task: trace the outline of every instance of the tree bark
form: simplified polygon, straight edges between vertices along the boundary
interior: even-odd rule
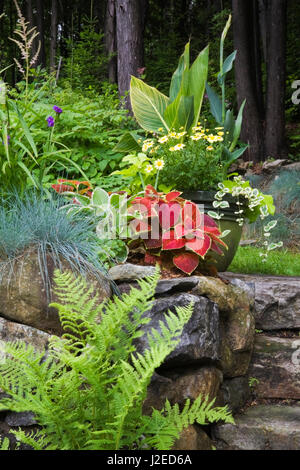
[[[51,7],[51,31],[50,52],[50,71],[53,72],[55,71],[56,51],[57,45],[57,23],[58,15],[57,0],[52,0]]]
[[[44,25],[44,13],[43,0],[36,0],[37,14],[36,21],[39,34],[38,40],[40,41],[41,45],[40,52],[37,61],[37,65],[41,65],[42,68],[46,68],[46,61],[45,46]]]
[[[105,32],[105,43],[106,51],[109,57],[108,68],[108,77],[110,83],[117,83],[117,59],[116,52],[117,48],[116,41],[116,17],[115,0],[108,0],[107,3],[106,15]]]
[[[267,49],[268,53],[267,68],[267,82],[266,115],[265,148],[267,157],[278,157],[286,155],[285,142],[285,91],[286,69],[286,24],[287,0],[272,0],[270,5],[269,22],[268,21],[269,31]]]
[[[140,0],[116,0],[115,4],[116,8],[117,51],[118,81],[119,96],[123,96],[130,88],[130,83],[131,75],[135,76],[139,75],[138,69],[143,67],[144,59],[143,29],[144,21],[144,13],[143,9],[144,3]],[[131,111],[130,99],[128,95],[125,99],[125,107]]]
[[[255,0],[242,1],[238,0],[232,0],[233,14],[233,25],[235,49],[238,51],[235,63],[235,72],[238,102],[239,107],[245,98],[246,100],[241,138],[249,144],[248,155],[249,160],[258,162],[264,159],[263,117],[260,113],[260,106],[258,97],[262,90],[257,90],[257,82],[255,72],[256,68],[254,59],[255,55],[255,51],[253,51],[253,10]]]
[[[35,27],[33,15],[33,11],[32,0],[26,0],[26,20],[29,23],[28,28],[31,29]],[[36,53],[38,48],[38,38],[35,38],[32,44],[31,49],[31,57],[35,56]],[[31,66],[36,67],[37,63],[36,61],[35,63]]]

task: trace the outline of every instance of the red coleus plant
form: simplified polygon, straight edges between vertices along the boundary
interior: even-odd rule
[[[136,197],[132,202],[129,211],[134,217],[130,224],[133,239],[139,239],[143,242],[145,249],[145,261],[149,263],[162,262],[165,254],[170,254],[174,265],[183,272],[190,275],[198,266],[201,259],[202,261],[211,249],[219,254],[223,254],[220,246],[227,248],[226,244],[220,239],[221,233],[215,221],[210,217],[201,213],[197,205],[180,197],[182,193],[174,191],[167,194],[159,193],[150,185],[145,188],[145,194],[141,197]]]
[[[89,181],[84,181],[72,180],[64,179],[58,179],[58,184],[54,184],[50,186],[58,193],[71,192],[72,192],[90,197],[92,196],[92,187]]]

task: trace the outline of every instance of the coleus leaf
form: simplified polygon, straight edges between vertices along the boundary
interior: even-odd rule
[[[213,241],[212,240],[211,249],[211,250],[215,252],[220,255],[224,256],[224,253],[222,249]]]
[[[207,227],[215,227],[219,228],[218,227],[217,223],[209,216],[210,215],[204,214],[204,226]]]
[[[162,239],[160,238],[155,239],[151,238],[152,239],[145,239],[144,242],[146,249],[150,250],[153,249],[157,249],[162,247]]]
[[[168,193],[165,197],[165,198],[167,202],[171,202],[178,198],[182,193],[177,191],[175,191]]]
[[[147,252],[145,254],[144,260],[146,264],[155,265],[161,262],[161,259],[159,255],[154,255]]]
[[[174,230],[172,230],[164,233],[162,239],[162,246],[163,250],[172,250],[181,249],[185,247],[186,240],[182,239],[176,239]]]
[[[184,204],[184,205],[182,209],[182,213],[181,215],[184,226],[187,219],[192,219],[195,228],[199,226],[200,226],[203,221],[203,215],[200,211],[198,207],[195,203],[188,201]]]
[[[161,226],[163,230],[166,230],[174,226],[178,221],[180,217],[181,210],[181,206],[176,202],[172,202],[170,203],[163,203],[159,205],[159,221]]]
[[[71,186],[64,184],[54,184],[50,186],[58,193],[61,193],[71,191],[69,192],[74,192],[74,188]]]
[[[204,239],[196,238],[186,243],[186,248],[191,250],[203,258],[205,257],[211,246],[212,241],[211,239],[208,235],[204,235]]]
[[[198,267],[199,263],[199,256],[193,253],[183,253],[173,257],[173,262],[176,267],[185,273],[189,275]]]

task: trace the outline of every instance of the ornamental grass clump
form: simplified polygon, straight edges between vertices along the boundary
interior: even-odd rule
[[[50,292],[50,284],[47,261],[47,257],[50,257],[57,268],[62,268],[62,262],[65,261],[73,271],[83,274],[91,273],[100,280],[105,271],[99,260],[99,252],[101,252],[101,242],[97,237],[95,231],[95,222],[91,217],[67,216],[65,211],[60,210],[63,203],[61,196],[47,201],[46,196],[34,192],[25,194],[22,198],[16,193],[11,194],[10,198],[0,208],[0,282],[2,274],[7,272],[7,267],[11,266],[11,273],[15,263],[25,254],[35,253],[38,258],[41,276],[43,280],[48,297]]]

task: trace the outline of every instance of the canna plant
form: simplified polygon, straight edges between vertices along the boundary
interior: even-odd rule
[[[239,110],[237,118],[235,119],[233,110],[231,109],[226,110],[226,75],[232,70],[235,59],[236,59],[237,51],[235,51],[224,60],[224,46],[225,40],[231,25],[232,17],[230,15],[221,37],[220,44],[220,70],[218,76],[218,81],[221,91],[221,98],[217,93],[207,82],[206,85],[206,90],[210,105],[211,114],[212,114],[218,124],[223,127],[225,135],[224,147],[223,152],[224,164],[226,164],[227,169],[245,152],[249,145],[244,145],[237,149],[236,148],[240,137],[244,110],[246,102],[246,100],[244,100]]]
[[[134,199],[129,210],[137,218],[130,222],[130,226],[133,240],[138,240],[143,243],[145,254],[145,261],[150,264],[161,263],[168,263],[170,259],[175,266],[189,276],[209,254],[210,250],[222,255],[221,247],[228,248],[221,238],[222,235],[217,225],[212,218],[201,213],[197,205],[180,197],[181,192],[174,191],[165,195],[156,191],[152,186],[148,185],[143,196]]]
[[[180,58],[178,66],[173,75],[170,86],[169,97],[163,94],[156,89],[148,85],[141,80],[133,76],[131,77],[130,94],[131,104],[134,115],[141,128],[148,132],[154,132],[160,134],[165,134],[173,130],[176,131],[182,130],[188,132],[198,123],[201,110],[208,72],[209,47],[207,46],[198,56],[192,65],[190,65],[190,43],[186,43],[184,52]],[[137,151],[141,151],[142,146],[136,133],[128,133],[123,135],[115,149],[121,152],[127,153]]]

